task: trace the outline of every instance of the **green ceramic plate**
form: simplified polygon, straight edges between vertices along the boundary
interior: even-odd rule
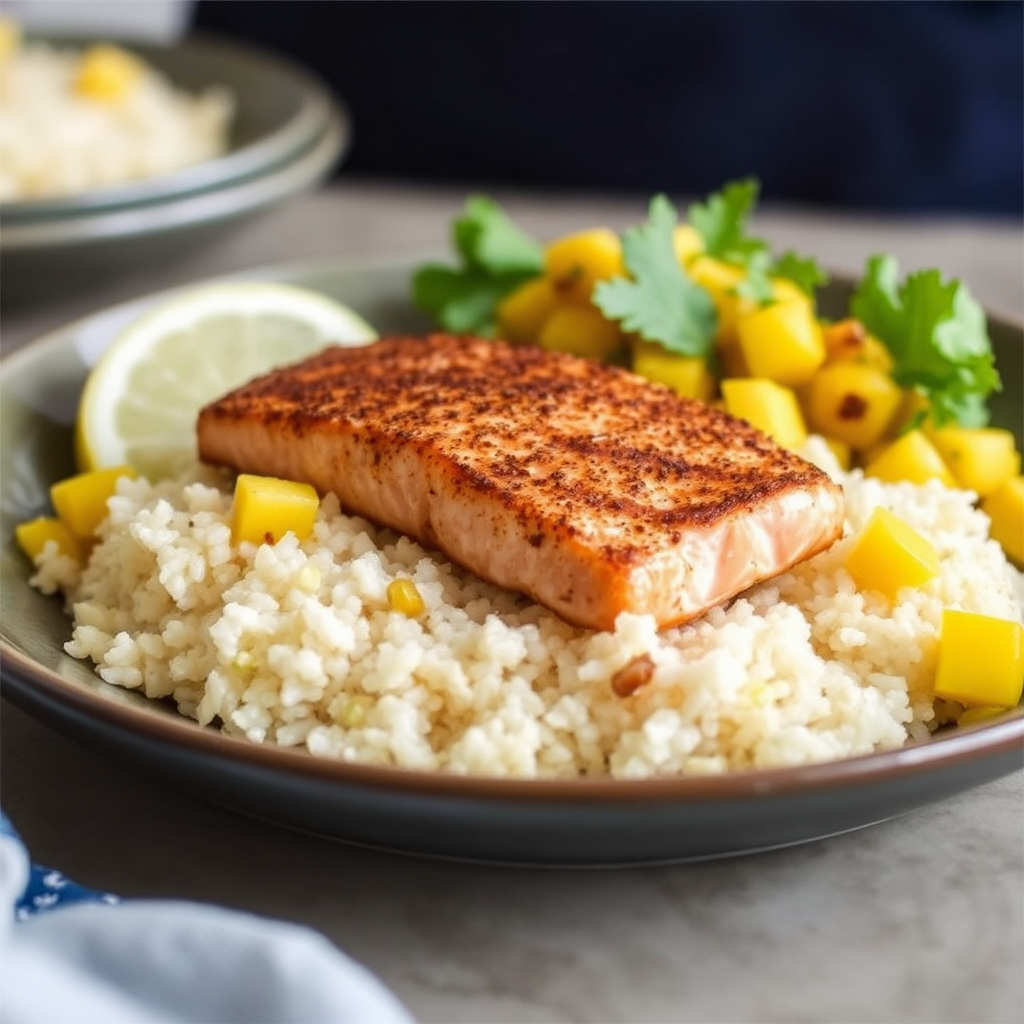
[[[708,777],[645,780],[509,781],[360,766],[318,759],[295,750],[264,748],[203,728],[167,708],[101,682],[89,668],[62,653],[70,628],[58,600],[42,597],[28,586],[29,567],[12,540],[14,525],[46,508],[48,484],[72,471],[71,425],[87,368],[122,323],[136,315],[152,298],[114,308],[70,325],[5,358],[0,386],[0,646],[4,695],[45,722],[217,804],[284,825],[344,841],[433,856],[505,863],[599,866],[692,860],[751,852],[818,839],[888,819],[1015,771],[1024,764],[1024,709],[891,752],[813,766]],[[425,326],[408,304],[409,266],[359,268],[326,263],[278,268],[255,275],[317,288],[351,305],[381,330],[416,330]],[[1007,389],[994,408],[997,421],[1020,432],[1022,419],[1022,330],[998,320],[990,326]],[[839,284],[830,297],[837,302],[844,287]]]

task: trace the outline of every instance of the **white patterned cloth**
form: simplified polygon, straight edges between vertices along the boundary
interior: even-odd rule
[[[177,901],[124,900],[83,889],[56,871],[32,866],[23,845],[5,818],[0,820],[0,898],[7,910],[0,910],[0,1019],[6,1024],[221,1024],[412,1024],[412,1019],[398,1001],[375,977],[310,929],[200,904]]]

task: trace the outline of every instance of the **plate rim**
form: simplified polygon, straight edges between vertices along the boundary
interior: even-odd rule
[[[121,730],[163,741],[187,755],[193,749],[212,757],[297,778],[414,795],[493,802],[606,806],[623,803],[666,804],[719,804],[863,787],[1024,751],[1024,704],[990,721],[959,728],[891,750],[789,767],[741,770],[715,775],[665,775],[638,779],[591,776],[568,778],[511,778],[362,764],[315,756],[305,750],[257,744],[203,725],[175,711],[118,701],[54,673],[20,650],[0,621],[0,689],[31,705],[33,688],[70,711]],[[58,362],[46,357],[70,343],[74,332],[89,321],[168,296],[199,284],[194,282],[161,289],[97,309],[55,327],[8,353],[0,353],[0,395],[14,385],[10,382],[31,365],[41,365],[45,373]],[[206,283],[252,278],[267,280],[299,277],[395,274],[412,268],[419,260],[414,256],[366,261],[326,257],[279,262],[202,279]],[[1023,323],[1003,314],[985,310],[990,319],[1024,335]],[[850,274],[836,273],[837,283],[850,282]]]

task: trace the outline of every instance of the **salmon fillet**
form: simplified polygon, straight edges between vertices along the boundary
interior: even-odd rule
[[[746,423],[624,370],[568,355],[474,338],[437,334],[426,337],[390,337],[361,348],[330,348],[298,364],[269,373],[204,407],[197,420],[200,459],[242,471],[312,483],[321,493],[334,491],[345,509],[411,536],[486,580],[527,594],[573,624],[608,631],[623,611],[653,615],[661,627],[687,622],[759,581],[776,575],[832,544],[843,531],[843,491],[825,473],[779,446]]]

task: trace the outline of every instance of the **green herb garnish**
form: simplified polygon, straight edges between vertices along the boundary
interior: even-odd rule
[[[522,283],[541,274],[544,268],[544,258],[542,246],[516,227],[497,203],[487,197],[475,196],[467,200],[462,215],[455,220],[452,234],[454,247],[461,258],[461,265],[455,267],[433,264],[420,267],[413,276],[413,298],[416,305],[433,316],[439,325],[452,332],[490,335],[495,332],[495,310],[500,300]]]
[[[648,221],[627,230],[622,235],[624,264],[632,277],[619,277],[597,283],[593,293],[593,302],[608,319],[619,321],[625,331],[637,333],[646,340],[658,343],[669,351],[689,356],[704,356],[712,349],[717,323],[717,314],[709,293],[684,273],[675,255],[672,239],[677,220],[676,210],[665,195],[657,195],[650,203]]]
[[[891,256],[874,255],[867,260],[863,276],[850,302],[851,313],[885,344],[894,361],[892,376],[900,386],[917,391],[928,399],[932,419],[938,425],[952,421],[966,427],[984,426],[989,418],[984,403],[990,392],[1001,389],[983,310],[963,283],[955,279],[944,283],[939,270],[929,269],[909,274],[900,286],[898,262]]]

